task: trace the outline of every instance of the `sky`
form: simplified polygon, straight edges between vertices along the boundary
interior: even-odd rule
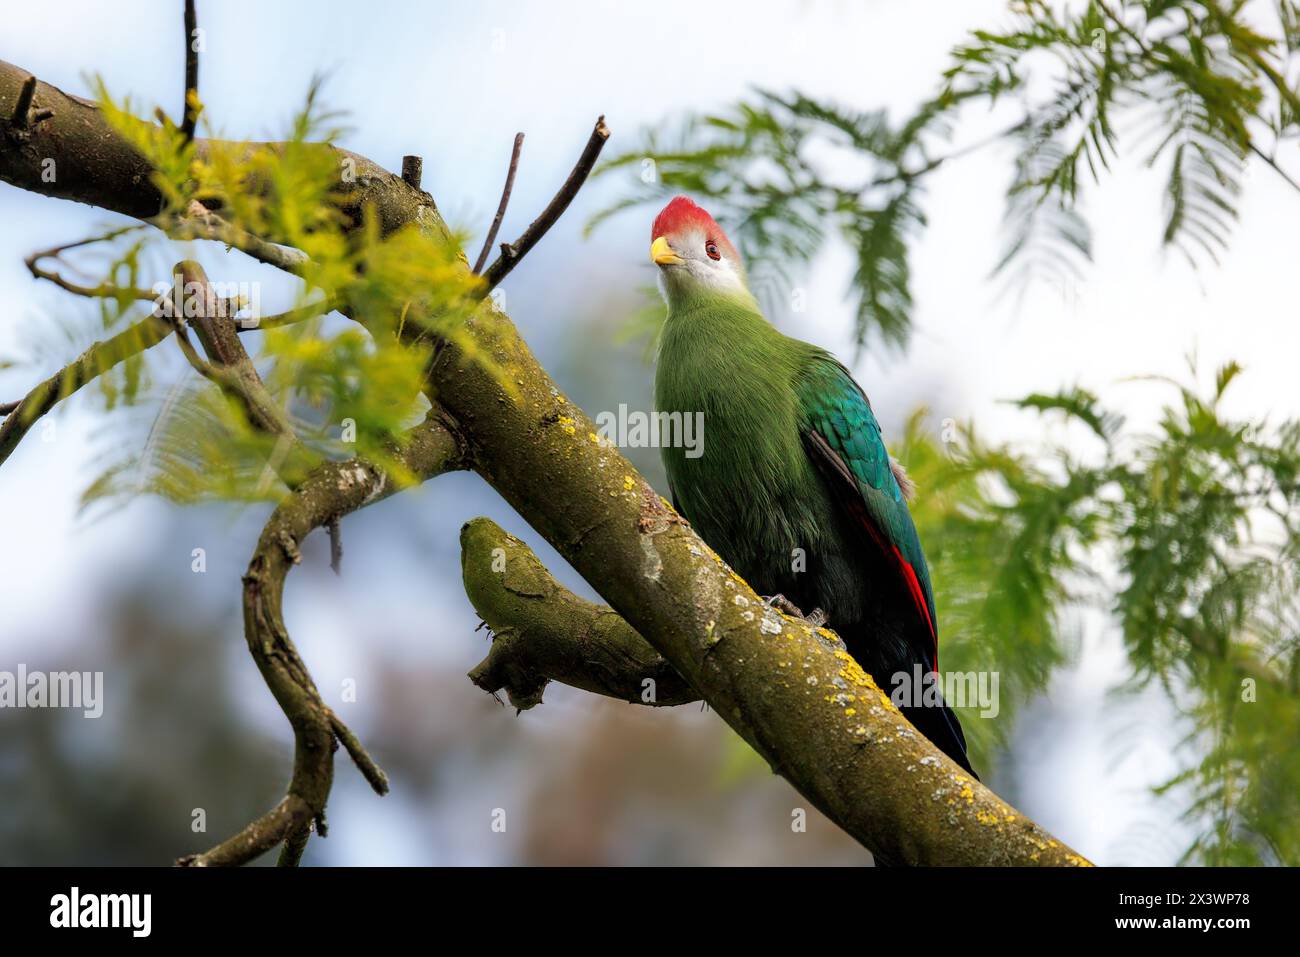
[[[424,156],[424,182],[453,226],[470,231],[474,250],[494,209],[515,131],[528,136],[503,239],[521,231],[569,170],[598,114],[612,129],[611,153],[634,146],[642,129],[685,112],[720,108],[756,87],[788,89],[902,116],[933,90],[952,46],[970,29],[1001,23],[1003,4],[988,0],[750,3],[543,3],[259,2],[200,0],[200,24],[207,33],[200,89],[215,128],[245,138],[274,137],[300,105],[313,75],[326,74],[325,100],[349,117],[344,145],[396,170],[407,152]],[[1098,392],[1137,424],[1154,419],[1162,394],[1128,377],[1156,373],[1183,377],[1194,351],[1203,382],[1228,359],[1247,369],[1229,397],[1229,411],[1278,418],[1300,414],[1293,369],[1300,327],[1288,314],[1294,257],[1282,234],[1300,213],[1300,197],[1265,169],[1250,171],[1236,234],[1219,267],[1196,272],[1160,247],[1160,174],[1132,160],[1086,199],[1096,254],[1083,282],[1065,291],[1036,285],[1021,300],[1001,295],[989,275],[999,250],[1003,194],[1013,156],[994,146],[947,165],[933,177],[925,202],[931,224],[914,248],[915,341],[907,353],[870,351],[854,367],[889,433],[923,400],[936,418],[970,419],[990,439],[1040,438],[1054,427],[1008,408],[1002,400],[1077,382]],[[102,425],[89,403],[74,399],[58,419],[54,442],[31,436],[0,471],[0,530],[20,547],[0,548],[0,581],[6,582],[0,643],[5,659],[74,647],[95,633],[99,584],[124,574],[148,575],[135,545],[149,539],[186,564],[194,542],[176,539],[176,506],[144,501],[96,521],[76,512],[103,446]],[[1025,721],[1051,724],[1016,736],[1029,772],[1014,783],[1022,808],[1084,852],[1104,861],[1153,812],[1144,790],[1171,772],[1173,733],[1153,700],[1136,744],[1116,750],[1112,686],[1124,669],[1113,631],[1099,615],[1082,621],[1080,663],[1053,684],[1051,706],[1029,711]],[[458,585],[454,528],[484,509],[523,534],[529,530],[468,476],[413,493],[428,513],[404,533],[427,557],[428,591],[411,600],[399,558],[365,537],[366,518],[348,544],[374,587],[340,590],[314,584],[289,598],[296,628],[312,634],[312,656],[326,681],[367,669],[367,648],[349,639],[377,615],[394,621],[393,634],[427,632],[430,617],[474,621]],[[88,76],[100,74],[112,92],[175,111],[182,72],[179,2],[50,0],[40,4],[7,4],[0,56],[73,93],[88,94]],[[646,254],[650,209],[622,214],[584,240],[580,227],[623,186],[608,176],[593,183],[504,286],[507,310],[547,367],[561,370],[594,302],[652,281]],[[69,312],[65,297],[33,283],[21,262],[30,251],[81,236],[108,218],[97,211],[0,188],[0,357],[25,351],[30,326]],[[788,331],[852,358],[848,253],[831,247],[802,279],[809,306]],[[244,511],[209,546],[216,567],[236,572],[256,535],[260,514]],[[358,862],[403,861],[403,839],[377,822],[355,849]],[[1004,121],[998,114],[964,116],[953,147],[980,140]],[[33,382],[33,369],[0,370],[0,398],[14,398]],[[254,719],[274,724],[278,714],[253,677],[247,694]],[[447,639],[420,650],[468,668],[466,644]],[[212,586],[192,600],[233,603],[234,593]],[[290,287],[261,273],[272,306]],[[1146,863],[1166,863],[1179,843],[1147,851]]]

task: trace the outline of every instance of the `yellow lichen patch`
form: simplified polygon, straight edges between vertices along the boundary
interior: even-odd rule
[[[852,707],[845,708],[845,715],[850,717],[857,714],[856,709]]]
[[[576,435],[576,420],[568,416],[559,416],[558,421],[564,431],[570,435]]]
[[[1091,867],[1095,866],[1092,862],[1081,856],[1076,854],[1066,854],[1066,861],[1069,865],[1079,867]]]
[[[624,485],[624,489],[628,491],[632,490],[635,486],[635,482],[632,476],[625,474],[623,478]]]
[[[898,709],[889,698],[879,687],[869,674],[865,672],[852,656],[842,649],[835,649],[834,654],[843,664],[837,675],[851,686],[868,691],[875,692],[885,709],[898,714]],[[819,632],[825,629],[818,629]]]
[[[955,782],[961,787],[958,796],[965,800],[968,805],[974,803],[974,793],[969,779],[959,775],[955,777]]]

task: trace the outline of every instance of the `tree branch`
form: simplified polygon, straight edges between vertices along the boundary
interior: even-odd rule
[[[242,404],[252,425],[264,433],[288,439],[295,445],[299,444],[284,412],[267,390],[240,339],[236,324],[227,319],[201,265],[192,259],[176,264],[174,275],[181,288],[179,294],[187,300],[186,316],[176,319],[182,322],[192,318],[192,324],[211,363],[221,374],[217,383]]]
[[[199,57],[195,39],[197,28],[197,18],[195,0],[185,0],[184,9],[185,51],[185,85],[183,96],[182,122],[180,126],[180,131],[187,145],[193,140],[200,108],[198,97]]]
[[[173,316],[177,339],[191,364],[242,405],[253,428],[279,440],[268,464],[268,472],[275,471],[290,489],[297,489],[299,478],[315,458],[294,433],[283,411],[269,393],[234,328],[218,310],[218,300],[200,264],[184,260],[174,268],[176,297],[185,296],[189,300],[182,316]],[[277,694],[294,729],[298,747],[312,752],[319,763],[317,712],[323,712],[331,739],[342,743],[373,788],[381,795],[388,791],[388,780],[351,731],[320,700],[308,670],[281,627],[277,629],[279,594],[284,586],[281,574],[274,609],[259,602],[262,594],[259,583],[250,583],[250,576],[245,576],[245,634],[255,631],[260,635],[257,647],[263,652],[280,637],[279,661],[285,662],[298,688],[297,711],[284,706],[284,696]],[[313,811],[318,832],[324,835],[324,807],[332,771],[321,778],[319,767],[300,788]],[[299,860],[308,838],[308,823],[291,821],[282,862],[291,865]],[[206,363],[194,354],[185,331],[185,320],[193,316],[194,326],[210,362]],[[293,563],[299,562],[299,549],[282,527],[272,537]],[[268,839],[276,832],[259,821],[251,826]],[[327,526],[337,528],[338,514],[328,517]],[[318,801],[309,800],[323,786]],[[267,676],[273,691],[277,688]]]
[[[473,683],[489,693],[505,690],[512,705],[522,711],[541,703],[545,684],[553,680],[584,690],[630,702],[665,707],[697,701],[701,697],[666,660],[613,610],[581,599],[560,585],[526,545],[488,519],[478,518],[466,524],[461,530],[462,570],[467,596],[494,634],[489,655],[468,674]]]
[[[302,276],[308,263],[308,257],[298,249],[273,243],[229,223],[195,200],[182,218],[172,222],[155,219],[151,221],[162,228],[170,237],[180,240],[196,239],[214,241],[235,248],[259,261],[296,276]]]
[[[88,298],[132,299],[139,301],[154,301],[157,297],[152,291],[143,289],[127,289],[104,283],[91,287],[71,282],[58,273],[41,267],[40,262],[44,259],[59,259],[64,252],[100,242],[108,242],[139,227],[134,225],[115,229],[105,234],[71,242],[35,252],[24,258],[24,264],[34,278],[45,280],[73,294]]]
[[[53,86],[37,81],[33,86],[36,101],[49,106],[53,115],[0,152],[0,181],[47,196],[72,200],[148,221],[162,212],[163,199],[152,179],[153,170],[147,159],[115,131],[94,101],[70,95]],[[336,207],[352,227],[361,224],[364,208],[370,207],[383,236],[414,222],[450,241],[451,234],[431,197],[363,156],[325,143],[315,147],[328,154],[338,174],[331,191]],[[259,152],[282,153],[286,144],[271,142],[235,143],[195,137],[197,159],[210,163],[215,151],[224,153],[236,164],[254,170],[251,158]],[[0,59],[0,134],[11,134],[16,128],[9,104],[16,104],[31,74]],[[271,195],[271,185],[251,171],[246,186],[252,195]],[[266,236],[269,242],[288,241],[286,236]]]
[[[264,528],[243,580],[244,629],[250,653],[294,731],[296,745],[292,779],[286,796],[276,807],[231,838],[208,851],[178,860],[181,866],[219,866],[245,864],[283,842],[289,842],[280,863],[296,864],[312,821],[323,835],[324,811],[332,783],[334,741],[340,741],[374,789],[381,794],[387,790],[387,780],[356,739],[322,699],[288,633],[283,619],[282,602],[285,577],[300,560],[300,544],[312,530],[401,490],[403,486],[375,466],[355,459],[321,464],[276,509]],[[434,411],[422,424],[409,431],[404,442],[393,447],[392,454],[419,482],[464,466],[461,445]]]
[[[600,116],[587,143],[574,168],[560,189],[540,215],[513,244],[502,244],[500,257],[483,273],[486,291],[495,288],[516,265],[550,229],[567,208],[583,185],[594,166],[610,132],[604,121],[604,116]]]
[[[173,328],[169,321],[156,314],[151,314],[108,339],[96,342],[70,363],[31,389],[22,400],[0,403],[0,415],[8,416],[0,426],[0,464],[4,463],[38,419],[47,413],[60,401],[76,392],[89,382],[130,358],[145,351],[167,338]],[[259,319],[256,326],[234,323],[239,333],[267,329],[298,322],[328,312],[331,305],[328,301],[306,305],[284,313]]]
[[[474,274],[481,274],[492,245],[497,235],[510,200],[516,175],[525,133],[520,132],[515,137],[507,175],[497,210],[486,235],[481,250],[473,268]]]

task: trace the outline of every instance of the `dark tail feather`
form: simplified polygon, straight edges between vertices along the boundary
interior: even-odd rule
[[[979,776],[971,766],[967,754],[965,737],[957,717],[945,703],[937,706],[901,707],[901,712],[923,735],[974,778],[979,781]]]

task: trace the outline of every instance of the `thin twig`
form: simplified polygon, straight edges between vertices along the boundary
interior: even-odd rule
[[[0,464],[4,461],[39,418],[50,411],[58,402],[74,393],[98,376],[105,374],[125,360],[141,353],[166,339],[174,328],[162,315],[151,314],[111,338],[94,343],[76,359],[33,388],[20,400],[0,403],[0,416],[9,416],[0,426]],[[257,326],[245,326],[236,322],[237,331],[242,332],[281,326],[302,321],[329,311],[330,303],[326,301],[312,304],[261,319]]]
[[[195,0],[186,0],[184,10],[185,46],[185,87],[180,131],[183,137],[184,144],[188,145],[194,137],[199,111],[198,90],[199,56],[195,39],[197,28],[197,18]]]
[[[520,157],[522,144],[524,140],[524,132],[519,132],[515,137],[507,175],[498,207],[473,270],[476,275],[481,273],[486,263],[489,252],[494,243],[510,200]]]
[[[140,301],[152,301],[158,297],[152,290],[122,288],[105,282],[95,286],[87,286],[71,282],[58,273],[43,268],[38,264],[45,259],[59,259],[64,252],[96,243],[110,241],[128,232],[141,228],[138,224],[113,230],[103,235],[91,237],[34,252],[24,259],[24,264],[34,278],[46,280],[73,294],[90,298],[128,298]]]
[[[301,277],[310,260],[301,250],[273,243],[227,221],[198,202],[192,201],[184,216],[166,221],[152,220],[153,224],[159,226],[171,237],[177,239],[198,239],[216,241],[237,249],[255,259]]]
[[[328,710],[328,715],[334,735],[351,757],[358,768],[376,793],[381,796],[389,792],[389,782],[386,774],[370,756],[354,733],[338,717],[332,710]]]
[[[341,564],[343,556],[340,521],[337,516],[331,519],[327,527],[330,545],[330,566],[335,575],[341,575]]]
[[[49,108],[43,108],[32,112],[31,108],[38,81],[34,75],[29,75],[20,88],[14,111],[11,117],[11,134],[24,139],[28,129],[53,116],[55,112]]]
[[[29,75],[20,89],[12,119],[12,125],[20,129],[25,129],[28,125],[28,116],[38,79],[33,75]]]
[[[1298,182],[1289,174],[1270,156],[1252,142],[1249,147],[1252,152],[1269,166],[1293,189],[1300,193],[1300,182]]]
[[[422,173],[422,157],[412,154],[403,156],[401,177],[403,181],[415,189],[421,189]]]
[[[610,134],[602,115],[597,121],[587,144],[577,163],[561,188],[541,214],[513,244],[502,243],[500,256],[483,274],[485,281],[481,294],[485,295],[498,285],[515,266],[545,234],[564,212],[584,183],[595,164]]]
[[[239,332],[250,332],[282,327],[288,325],[294,324],[329,313],[339,307],[339,300],[332,297],[326,297],[283,312],[264,317],[251,317],[244,319],[234,319]]]
[[[217,368],[202,358],[198,353],[190,339],[183,321],[180,317],[172,317],[172,323],[175,337],[182,353],[190,365],[202,376],[220,385],[226,382]]]

